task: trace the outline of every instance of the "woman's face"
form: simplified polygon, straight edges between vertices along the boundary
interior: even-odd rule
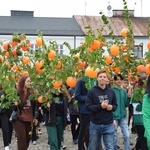
[[[25,86],[24,84],[25,88],[30,88],[31,83],[30,78],[29,76],[25,81]]]

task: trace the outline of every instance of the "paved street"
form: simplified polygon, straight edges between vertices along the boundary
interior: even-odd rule
[[[42,132],[43,133],[39,135],[39,140],[38,138],[37,143],[38,144],[34,145],[31,142],[30,145],[29,150],[50,150],[48,145],[47,144],[47,135],[45,126],[41,125]],[[77,145],[73,145],[72,140],[71,131],[66,130],[64,136],[64,143],[66,147],[67,145],[67,150],[77,150]],[[16,140],[13,132],[12,142],[10,146],[10,150],[17,150],[16,145]],[[118,140],[118,144],[122,150],[123,150],[123,143],[122,136],[120,132],[120,130],[118,130],[118,136],[119,136]],[[133,146],[135,143],[135,139],[136,135],[135,134],[131,134],[131,148],[133,148]],[[0,131],[0,150],[4,150],[2,137],[2,133]]]

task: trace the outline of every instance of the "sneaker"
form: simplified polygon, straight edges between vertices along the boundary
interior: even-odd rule
[[[5,150],[9,150],[9,146],[7,146],[6,145]]]
[[[37,145],[35,144],[38,142],[34,141],[32,143],[33,145]]]

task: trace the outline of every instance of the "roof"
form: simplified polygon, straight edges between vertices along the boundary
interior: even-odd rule
[[[45,36],[83,36],[87,34],[88,30],[89,29],[85,29],[85,27],[90,25],[92,29],[95,33],[96,34],[98,30],[99,29],[104,25],[102,20],[100,16],[84,16],[76,15],[71,18],[65,18],[45,17],[34,17],[34,12],[32,11],[18,11],[12,10],[11,12],[11,16],[0,16],[0,34],[3,35],[11,35],[15,32],[20,33],[24,33],[27,35],[37,35],[36,31],[39,29],[43,34]],[[134,28],[134,36],[140,36],[138,37],[144,36],[142,37],[147,36],[148,26],[148,22],[149,18],[147,17],[134,17],[134,10],[130,10],[132,11],[129,11],[131,20]],[[127,28],[127,26],[126,22],[124,18],[124,10],[113,10],[114,14],[113,17],[109,17],[108,20],[114,33],[116,36],[120,36],[120,32],[123,28]],[[105,27],[102,34],[105,36],[109,36],[109,31],[108,27]]]
[[[83,33],[81,29],[74,18],[58,18],[40,17],[22,16],[0,16],[0,34],[3,35],[11,35],[15,32],[20,33],[24,33],[27,35],[37,35],[36,31],[39,29],[43,34],[45,36],[83,36]]]
[[[85,34],[87,34],[88,29],[85,29],[85,27],[90,25],[95,34],[97,33],[97,29],[103,26],[103,21],[100,16],[85,16],[75,15],[74,17],[84,33]],[[147,35],[148,27],[148,21],[150,18],[146,17],[130,17],[131,20],[133,25],[134,32],[134,36],[149,36]],[[120,36],[120,32],[123,28],[127,28],[127,25],[125,20],[123,16],[116,16],[108,18],[109,24],[110,24],[113,31],[116,36]],[[104,28],[104,31],[102,32],[104,36],[108,36],[109,34],[109,30],[108,28]]]

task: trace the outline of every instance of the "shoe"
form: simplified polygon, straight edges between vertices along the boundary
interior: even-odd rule
[[[35,144],[38,142],[34,141],[32,143],[33,145],[37,145]]]
[[[117,149],[120,149],[120,146],[117,145]]]
[[[74,139],[73,142],[73,144],[77,144],[77,139]]]
[[[5,150],[9,150],[9,146],[7,146],[6,145]]]
[[[42,132],[40,128],[38,131],[38,134],[42,134]]]

